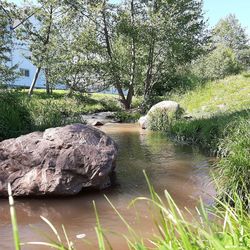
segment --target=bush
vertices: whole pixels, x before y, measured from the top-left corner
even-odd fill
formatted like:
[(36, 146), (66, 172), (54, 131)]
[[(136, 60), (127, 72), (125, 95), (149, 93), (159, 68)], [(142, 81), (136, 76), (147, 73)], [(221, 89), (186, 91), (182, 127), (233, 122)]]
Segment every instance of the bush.
[(62, 126), (65, 122), (67, 113), (65, 113), (64, 108), (51, 100), (35, 101), (37, 100), (28, 100), (27, 103), (28, 108), (29, 106), (29, 110), (34, 120), (34, 123), (35, 129), (43, 131), (44, 130), (51, 127)]
[(24, 134), (32, 130), (33, 126), (33, 120), (27, 107), (23, 101), (22, 97), (20, 93), (16, 91), (0, 90), (0, 141), (7, 138), (16, 137), (22, 134)]
[(29, 98), (25, 93), (18, 91), (12, 91), (2, 90), (0, 93), (0, 140), (6, 139), (12, 137), (17, 137), (23, 134), (38, 130), (42, 131), (46, 129), (51, 127), (55, 127), (65, 125), (74, 122), (81, 122), (79, 115), (71, 110), (71, 104), (62, 97), (47, 97), (42, 95), (38, 97), (36, 96)]
[(115, 113), (115, 119), (120, 122), (137, 122), (141, 115), (140, 113), (136, 112), (129, 112), (123, 111), (119, 111)]
[(164, 96), (152, 95), (146, 99), (142, 100), (139, 107), (142, 113), (147, 113), (152, 106), (166, 99), (165, 98)]
[(205, 81), (212, 80), (221, 79), (227, 76), (232, 75), (238, 74), (241, 70), (241, 67), (237, 59), (235, 54), (232, 49), (223, 46), (219, 46), (207, 55), (202, 57), (195, 62), (192, 68), (192, 73), (202, 80)]

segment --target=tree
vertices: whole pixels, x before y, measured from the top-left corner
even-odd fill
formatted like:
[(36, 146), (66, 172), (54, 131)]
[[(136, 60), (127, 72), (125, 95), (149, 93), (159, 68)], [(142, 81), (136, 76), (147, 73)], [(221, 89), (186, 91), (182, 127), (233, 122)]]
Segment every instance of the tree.
[(236, 52), (236, 53), (241, 50), (245, 49), (248, 45), (248, 38), (245, 30), (240, 23), (236, 16), (232, 14), (231, 14), (226, 17), (220, 20), (216, 25), (212, 32), (212, 37), (214, 45), (215, 46), (220, 46), (222, 45), (226, 47), (230, 48)]
[(147, 22), (148, 24), (143, 35), (146, 38), (144, 42), (146, 50), (145, 56), (146, 62), (146, 74), (144, 82), (144, 98), (147, 99), (151, 94), (156, 86), (167, 84), (172, 75), (176, 74), (178, 69), (189, 63), (199, 55), (202, 50), (202, 46), (206, 41), (207, 37), (205, 27), (205, 22), (203, 18), (202, 5), (201, 1), (186, 0), (174, 1), (160, 0), (158, 1), (148, 1), (147, 8)]
[(212, 50), (209, 54), (205, 56), (200, 58), (196, 61), (192, 67), (193, 67), (193, 72), (198, 78), (203, 80), (206, 81), (210, 80), (221, 79), (229, 75), (236, 74), (240, 72), (241, 68), (239, 63), (236, 58), (234, 51), (231, 48), (221, 45), (216, 48), (216, 49)]
[(42, 70), (44, 71), (46, 80), (46, 87), (47, 93), (50, 93), (50, 68), (53, 67), (54, 59), (54, 55), (57, 47), (55, 43), (53, 43), (54, 39), (54, 36), (58, 35), (58, 31), (56, 28), (56, 21), (59, 14), (60, 16), (60, 5), (59, 1), (55, 0), (51, 0), (47, 1), (43, 0), (38, 0), (38, 5), (25, 8), (22, 12), (21, 18), (23, 19), (25, 15), (30, 15), (32, 12), (32, 18), (30, 18), (20, 27), (19, 32), (19, 39), (23, 41), (28, 47), (30, 51), (30, 55), (27, 56), (37, 68), (31, 85), (29, 91), (29, 95), (33, 94), (32, 93), (39, 75)]
[[(87, 48), (81, 57), (90, 59), (86, 63), (86, 68), (90, 73), (95, 72), (96, 79), (101, 79), (103, 83), (108, 83), (116, 87), (121, 99), (121, 101), (125, 109), (130, 109), (133, 96), (137, 93), (143, 93), (145, 98), (151, 95), (156, 85), (159, 85), (167, 81), (175, 65), (184, 65), (192, 60), (200, 53), (201, 47), (205, 39), (205, 22), (203, 21), (202, 6), (201, 2), (192, 0), (170, 1), (164, 0), (153, 1), (131, 0), (127, 1), (122, 5), (113, 5), (104, 0), (89, 1), (84, 6), (83, 1), (67, 1), (68, 5), (75, 11), (75, 17), (78, 21), (81, 18), (85, 20), (85, 26), (82, 32), (78, 34), (78, 38), (82, 37), (89, 42)], [(86, 43), (81, 46), (79, 47), (86, 47)], [(87, 34), (84, 29), (89, 31)]]
[(241, 64), (242, 68), (247, 68), (245, 67), (249, 66), (250, 60), (250, 49), (249, 40), (246, 31), (242, 26), (236, 16), (232, 14), (231, 14), (226, 17), (225, 18), (220, 20), (213, 30), (213, 36), (212, 34), (213, 42), (213, 43), (215, 47), (222, 46), (232, 49), (239, 64)]
[(201, 79), (206, 81), (208, 80), (219, 79), (223, 78), (228, 75), (237, 74), (241, 71), (248, 68), (250, 64), (250, 50), (249, 41), (245, 29), (241, 25), (238, 19), (233, 15), (231, 14), (225, 18), (221, 19), (211, 32), (211, 38), (209, 46), (206, 45), (207, 53), (192, 64), (193, 73)]
[(0, 11), (0, 83), (8, 84), (8, 83), (13, 81), (14, 80), (16, 76), (16, 71), (15, 73), (16, 66), (11, 64), (11, 48), (13, 44), (12, 35), (11, 30), (13, 22), (12, 15), (13, 14), (11, 10), (15, 10), (15, 5), (11, 4), (8, 3), (4, 1), (5, 2), (1, 2)]

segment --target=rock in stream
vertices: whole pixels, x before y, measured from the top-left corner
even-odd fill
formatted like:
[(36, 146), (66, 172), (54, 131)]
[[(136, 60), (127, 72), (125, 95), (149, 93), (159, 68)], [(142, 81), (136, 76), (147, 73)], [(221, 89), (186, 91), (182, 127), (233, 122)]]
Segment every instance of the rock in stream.
[(117, 153), (117, 147), (114, 141), (103, 132), (89, 125), (78, 124), (74, 124), (63, 127), (52, 128), (48, 129), (43, 132), (34, 132), (14, 139), (10, 139), (0, 142), (0, 196), (7, 196), (7, 187), (8, 181), (11, 185), (14, 196), (49, 196), (72, 195), (76, 194), (87, 188), (99, 189), (110, 185), (110, 176), (114, 170)]

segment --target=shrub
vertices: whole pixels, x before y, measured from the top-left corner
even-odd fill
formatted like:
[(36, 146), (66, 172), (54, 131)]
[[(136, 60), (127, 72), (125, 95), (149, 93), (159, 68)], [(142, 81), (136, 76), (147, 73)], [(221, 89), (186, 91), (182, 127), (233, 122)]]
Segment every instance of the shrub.
[(63, 125), (65, 122), (65, 116), (64, 107), (57, 104), (51, 100), (35, 101), (37, 100), (27, 100), (27, 105), (32, 116), (35, 122), (34, 123), (36, 129), (39, 130), (44, 130), (50, 127), (54, 127)]
[(204, 81), (211, 80), (221, 79), (227, 76), (232, 75), (238, 74), (241, 70), (241, 67), (239, 63), (233, 50), (227, 47), (221, 46), (219, 46), (207, 55), (202, 57), (195, 62), (192, 68), (192, 73), (197, 76)]
[(16, 137), (29, 131), (33, 129), (33, 121), (30, 114), (28, 109), (25, 104), (19, 92), (16, 91), (0, 90), (0, 141), (12, 137)]
[(129, 112), (123, 111), (119, 111), (115, 113), (115, 119), (120, 122), (137, 122), (141, 115), (140, 113), (136, 112)]
[(142, 113), (146, 113), (151, 107), (159, 102), (163, 101), (164, 100), (166, 99), (164, 98), (166, 97), (162, 96), (153, 95), (143, 100), (140, 105), (140, 109)]

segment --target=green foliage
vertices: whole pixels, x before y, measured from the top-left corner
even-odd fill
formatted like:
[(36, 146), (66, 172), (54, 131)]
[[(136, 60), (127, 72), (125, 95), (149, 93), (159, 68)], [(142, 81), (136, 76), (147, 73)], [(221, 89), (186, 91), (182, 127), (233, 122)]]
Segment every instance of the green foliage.
[(162, 109), (158, 109), (148, 114), (148, 125), (149, 129), (157, 131), (169, 131), (171, 125), (175, 114), (171, 113), (171, 114), (167, 111), (169, 110)]
[(215, 27), (212, 32), (212, 39), (215, 46), (222, 45), (226, 47), (230, 48), (236, 53), (243, 49), (247, 48), (248, 38), (246, 32), (246, 30), (244, 29), (235, 15), (230, 14), (226, 17), (220, 20)]
[(237, 74), (241, 71), (249, 69), (250, 55), (250, 48), (248, 42), (248, 38), (245, 29), (241, 25), (238, 19), (234, 15), (230, 15), (225, 18), (220, 20), (211, 33), (211, 37), (210, 44), (206, 44), (206, 48), (207, 52), (201, 57), (193, 63), (192, 68), (192, 73), (198, 77), (203, 81), (218, 79), (222, 79), (226, 76)]
[(159, 102), (163, 101), (164, 99), (165, 101), (165, 97), (164, 96), (152, 95), (151, 96), (145, 99), (145, 97), (142, 101), (141, 99), (141, 102), (139, 106), (141, 110), (142, 113), (147, 113), (151, 107)]
[(43, 131), (44, 130), (51, 127), (61, 126), (65, 124), (68, 120), (66, 116), (67, 114), (65, 107), (60, 105), (60, 104), (55, 102), (52, 98), (48, 100), (44, 100), (40, 102), (36, 100), (26, 100), (27, 102), (27, 106), (35, 122), (35, 127), (34, 129)]
[(7, 2), (5, 1), (1, 1), (0, 16), (0, 84), (6, 85), (14, 80), (16, 76), (15, 69), (16, 67), (11, 64), (11, 50), (13, 45), (12, 40), (11, 28), (13, 20), (12, 19), (12, 14), (15, 10), (15, 5)]
[(118, 111), (120, 112), (116, 112), (115, 117), (116, 120), (120, 122), (134, 122), (138, 121), (139, 117), (140, 119), (141, 114), (139, 112), (135, 112), (131, 111), (132, 112), (126, 111)]
[(232, 75), (238, 74), (241, 70), (242, 68), (233, 50), (227, 47), (221, 46), (219, 46), (206, 56), (203, 56), (192, 65), (192, 73), (202, 80), (205, 81), (219, 79), (221, 79), (227, 76)]
[[(35, 91), (32, 98), (28, 97), (26, 91), (4, 91), (0, 91), (0, 140), (12, 137), (16, 137), (22, 134), (28, 133), (37, 130), (43, 131), (44, 130), (51, 127), (61, 126), (72, 123), (79, 122), (83, 122), (80, 117), (82, 114), (86, 114), (104, 111), (120, 111), (121, 109), (117, 100), (117, 96), (106, 94), (93, 94), (88, 96), (79, 94), (68, 96), (67, 91), (55, 91), (51, 96), (39, 90)], [(132, 115), (131, 119), (137, 119), (138, 115)]]
[(250, 109), (245, 117), (239, 117), (228, 125), (225, 137), (219, 141), (219, 146), (220, 154), (223, 154), (225, 156), (218, 162), (217, 168), (219, 192), (220, 197), (223, 197), (223, 193), (227, 193), (228, 195), (227, 199), (237, 193), (241, 200), (244, 201), (250, 211), (250, 204), (247, 195), (249, 195), (250, 187), (250, 139)]
[[(19, 9), (19, 19), (21, 20), (33, 13), (32, 18), (25, 21), (17, 30), (18, 38), (28, 46), (31, 52), (29, 58), (37, 68), (37, 76), (43, 71), (47, 86), (52, 87), (59, 83), (67, 85), (72, 92), (77, 91), (83, 93), (89, 90), (101, 90), (109, 86), (115, 87), (118, 91), (122, 103), (125, 109), (130, 109), (134, 94), (148, 97), (155, 93), (172, 90), (175, 86), (186, 84), (187, 79), (183, 76), (188, 64), (199, 55), (203, 49), (202, 46), (207, 39), (201, 1), (192, 0), (166, 1), (150, 1), (132, 0), (114, 5), (106, 1), (78, 1), (38, 0), (38, 4), (25, 6)], [(32, 84), (31, 93), (33, 88)]]
[(236, 122), (241, 119), (245, 120), (246, 124), (250, 116), (249, 111), (245, 110), (233, 113), (229, 114), (224, 114), (212, 116), (208, 118), (199, 118), (191, 120), (181, 120), (174, 123), (170, 130), (170, 134), (180, 141), (184, 141), (193, 144), (198, 144), (202, 148), (210, 151), (214, 155), (221, 155), (222, 150), (220, 146), (220, 140), (222, 140), (228, 132), (228, 126), (233, 123), (235, 125)]
[(33, 119), (32, 118), (27, 107), (24, 102), (22, 96), (19, 92), (3, 90), (0, 90), (0, 141), (7, 138), (14, 137), (18, 136), (18, 135), (26, 133), (32, 130)]

